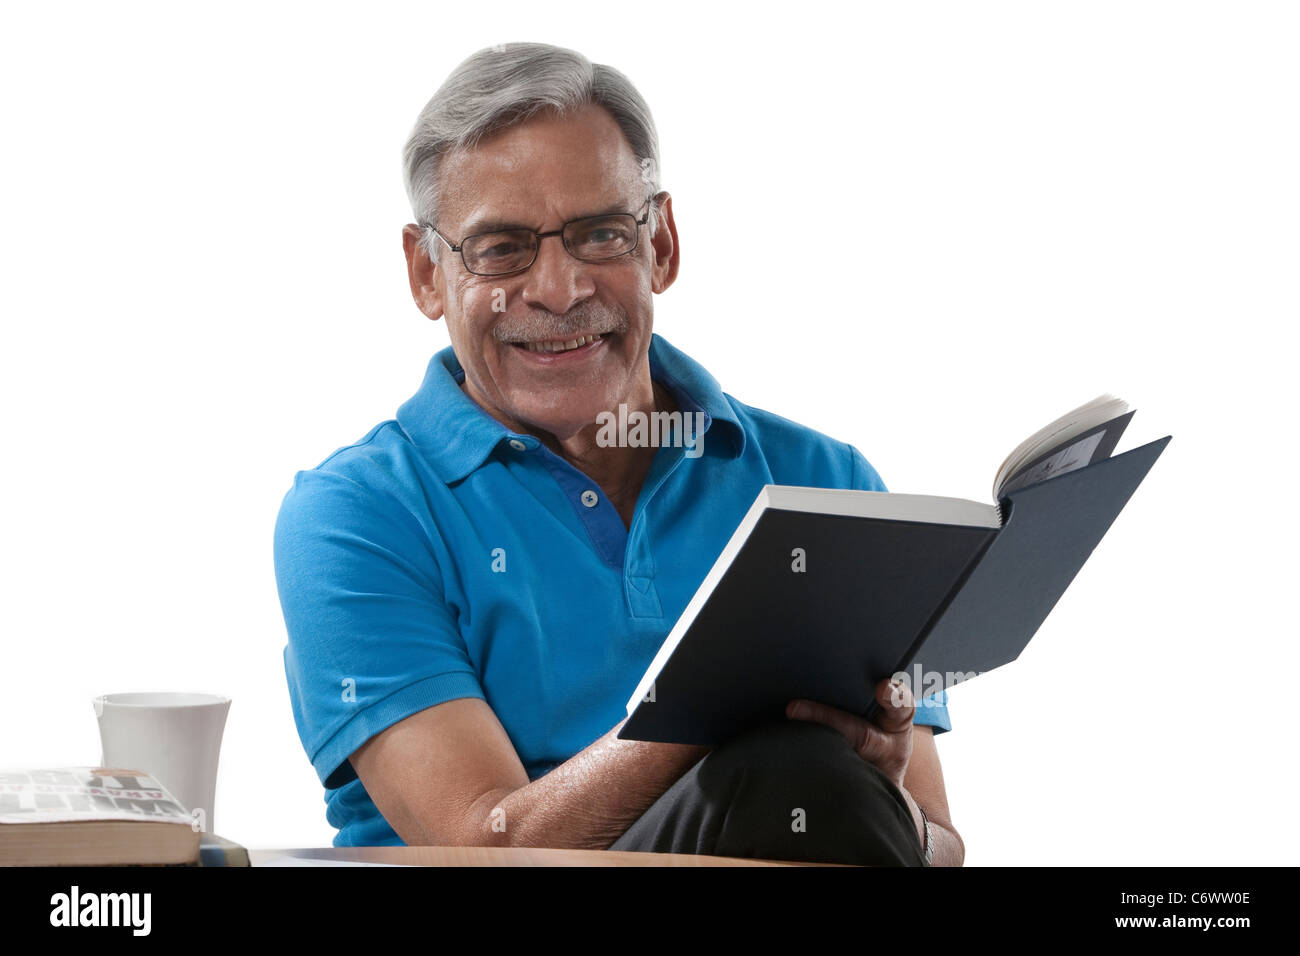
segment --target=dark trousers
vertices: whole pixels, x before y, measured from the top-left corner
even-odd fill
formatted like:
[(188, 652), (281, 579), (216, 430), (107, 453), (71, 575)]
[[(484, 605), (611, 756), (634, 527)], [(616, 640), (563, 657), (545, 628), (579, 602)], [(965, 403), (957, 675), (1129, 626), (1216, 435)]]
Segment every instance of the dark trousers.
[(923, 865), (922, 849), (910, 811), (899, 790), (878, 769), (858, 756), (840, 733), (824, 725), (792, 720), (781, 720), (744, 733), (711, 751), (668, 789), (609, 849), (614, 850), (684, 853), (809, 862), (828, 862), (864, 865)]

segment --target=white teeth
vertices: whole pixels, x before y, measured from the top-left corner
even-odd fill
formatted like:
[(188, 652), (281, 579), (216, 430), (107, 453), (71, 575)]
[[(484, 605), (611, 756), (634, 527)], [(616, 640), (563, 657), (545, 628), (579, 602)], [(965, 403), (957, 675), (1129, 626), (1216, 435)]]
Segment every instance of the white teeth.
[(527, 350), (535, 352), (550, 353), (563, 352), (584, 346), (599, 339), (602, 335), (589, 335), (565, 341), (558, 341), (531, 343), (523, 343)]

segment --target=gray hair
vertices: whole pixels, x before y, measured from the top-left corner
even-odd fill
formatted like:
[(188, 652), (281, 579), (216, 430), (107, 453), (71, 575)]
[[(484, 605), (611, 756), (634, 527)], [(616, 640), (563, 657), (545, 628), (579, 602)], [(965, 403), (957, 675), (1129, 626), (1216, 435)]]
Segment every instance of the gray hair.
[(472, 148), (486, 135), (522, 122), (547, 109), (566, 114), (593, 103), (607, 110), (614, 118), (641, 164), (643, 180), (654, 195), (649, 223), (650, 235), (654, 235), (660, 194), (658, 137), (648, 105), (626, 76), (610, 66), (592, 63), (583, 55), (571, 50), (542, 43), (512, 43), (486, 48), (470, 56), (455, 69), (422, 110), (403, 150), (406, 191), (417, 223), (422, 227), (419, 245), (435, 260), (438, 244), (431, 227), (437, 222), (439, 198), (438, 170), (442, 156), (453, 149)]

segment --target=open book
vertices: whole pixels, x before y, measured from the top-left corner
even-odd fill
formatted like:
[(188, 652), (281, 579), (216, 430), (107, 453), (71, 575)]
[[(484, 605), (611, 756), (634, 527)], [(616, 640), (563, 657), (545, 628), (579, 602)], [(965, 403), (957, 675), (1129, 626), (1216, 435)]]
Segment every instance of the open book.
[(762, 720), (780, 718), (789, 699), (808, 698), (870, 717), (877, 710), (872, 690), (881, 678), (896, 675), (908, 679), (919, 706), (939, 691), (1018, 657), (1170, 440), (1169, 436), (1111, 458), (1133, 413), (1122, 400), (1104, 394), (1041, 428), (1007, 456), (994, 479), (994, 504), (938, 496), (768, 485), (761, 492), (668, 636), (630, 699), (619, 738), (712, 745)]

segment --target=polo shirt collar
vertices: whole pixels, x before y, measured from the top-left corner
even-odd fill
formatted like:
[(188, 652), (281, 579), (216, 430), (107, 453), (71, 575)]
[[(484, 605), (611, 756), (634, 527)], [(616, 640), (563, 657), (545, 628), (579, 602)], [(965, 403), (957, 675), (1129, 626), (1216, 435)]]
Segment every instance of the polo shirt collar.
[[(489, 415), (460, 389), (465, 373), (450, 345), (432, 356), (419, 391), (398, 408), (397, 423), (448, 484), (462, 479), (482, 465), (503, 442), (517, 441), (532, 449), (541, 444), (534, 436), (514, 433)], [(713, 376), (699, 364), (658, 335), (653, 333), (648, 356), (652, 379), (672, 390), (682, 412), (705, 412), (705, 434), (722, 438), (726, 457), (738, 458), (745, 448), (745, 433), (730, 402)], [(717, 445), (705, 443), (706, 455)]]

